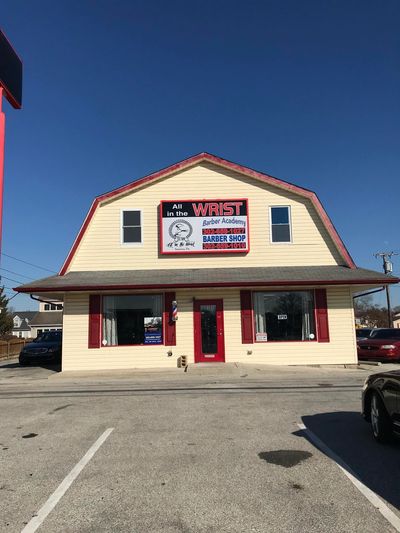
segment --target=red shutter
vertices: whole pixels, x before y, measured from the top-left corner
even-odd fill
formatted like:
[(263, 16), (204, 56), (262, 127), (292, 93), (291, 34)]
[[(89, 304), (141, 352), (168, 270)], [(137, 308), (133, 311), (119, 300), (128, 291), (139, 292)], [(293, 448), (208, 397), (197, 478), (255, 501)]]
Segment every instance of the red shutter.
[(90, 295), (89, 300), (89, 325), (88, 348), (99, 348), (101, 344), (101, 295)]
[[(167, 346), (176, 346), (176, 323), (172, 319), (172, 303), (176, 298), (175, 292), (166, 292), (164, 295), (164, 311), (163, 315), (164, 329), (164, 344)], [(179, 314), (179, 308), (178, 311)]]
[(241, 315), (242, 344), (251, 344), (254, 342), (253, 333), (253, 323), (252, 302), (252, 298), (251, 291), (243, 290), (240, 293)]
[(316, 314), (317, 332), (317, 336), (318, 342), (330, 342), (329, 333), (328, 317), (327, 306), (327, 302), (326, 289), (315, 289), (315, 300)]

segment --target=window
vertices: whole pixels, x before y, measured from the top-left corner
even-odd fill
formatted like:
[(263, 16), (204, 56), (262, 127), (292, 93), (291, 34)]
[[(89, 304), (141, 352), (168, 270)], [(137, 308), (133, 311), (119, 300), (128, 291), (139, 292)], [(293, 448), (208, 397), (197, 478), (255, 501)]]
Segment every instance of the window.
[(276, 206), (270, 208), (271, 241), (271, 242), (276, 243), (291, 243), (291, 232), (290, 209), (288, 206)]
[(288, 341), (315, 340), (315, 334), (314, 301), (313, 291), (278, 291), (276, 292), (258, 292), (254, 293), (254, 313), (255, 321), (256, 341)]
[(141, 211), (137, 210), (128, 211), (122, 211), (122, 242), (125, 244), (138, 244), (142, 243)]
[(44, 308), (45, 311), (49, 311), (51, 307), (50, 304), (46, 304), (45, 303)]
[(372, 331), (371, 335), (370, 333), (370, 338), (379, 339), (395, 339), (399, 338), (400, 340), (400, 332), (395, 329), (377, 329)]
[(162, 331), (162, 304), (163, 300), (161, 295), (132, 295), (128, 296), (107, 296), (103, 298), (103, 346), (110, 346), (125, 345), (158, 344), (163, 344)]

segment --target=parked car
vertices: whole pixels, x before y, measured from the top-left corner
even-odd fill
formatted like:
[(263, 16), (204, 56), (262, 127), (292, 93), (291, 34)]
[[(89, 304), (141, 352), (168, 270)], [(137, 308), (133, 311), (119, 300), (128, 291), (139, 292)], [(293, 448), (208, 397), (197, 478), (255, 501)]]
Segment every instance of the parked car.
[(370, 360), (386, 362), (400, 362), (400, 328), (379, 328), (381, 329), (374, 330), (367, 339), (358, 340), (357, 342), (358, 360)]
[(360, 340), (368, 338), (370, 335), (374, 330), (373, 328), (359, 328), (357, 329), (356, 330), (356, 337), (357, 341)]
[(383, 442), (387, 441), (393, 433), (400, 435), (400, 370), (371, 374), (365, 381), (363, 389), (362, 400), (362, 413), (366, 421), (370, 422), (374, 438), (378, 441)]
[(61, 362), (62, 344), (62, 335), (61, 331), (49, 331), (41, 334), (32, 342), (24, 346), (19, 355), (19, 364), (22, 366), (28, 365), (32, 362), (52, 362), (57, 363)]

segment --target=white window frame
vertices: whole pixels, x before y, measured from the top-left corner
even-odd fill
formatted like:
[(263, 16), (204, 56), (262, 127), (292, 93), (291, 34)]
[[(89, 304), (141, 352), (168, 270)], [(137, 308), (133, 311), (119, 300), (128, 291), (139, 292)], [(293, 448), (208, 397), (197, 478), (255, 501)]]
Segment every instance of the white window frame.
[[(120, 210), (120, 240), (121, 246), (126, 247), (139, 247), (143, 246), (144, 242), (143, 235), (143, 213), (142, 209), (132, 208), (125, 208)], [(123, 228), (124, 230), (123, 220), (123, 216), (124, 212), (128, 212), (129, 211), (136, 211), (140, 213), (140, 231), (141, 241), (136, 243), (125, 243), (124, 240), (124, 235)]]
[[(269, 207), (269, 212), (270, 240), (270, 244), (277, 245), (288, 245), (293, 244), (292, 224), (291, 207), (290, 205), (272, 205), (270, 206)], [(287, 208), (288, 210), (289, 229), (290, 239), (289, 241), (273, 241), (272, 234), (272, 209), (275, 208)]]

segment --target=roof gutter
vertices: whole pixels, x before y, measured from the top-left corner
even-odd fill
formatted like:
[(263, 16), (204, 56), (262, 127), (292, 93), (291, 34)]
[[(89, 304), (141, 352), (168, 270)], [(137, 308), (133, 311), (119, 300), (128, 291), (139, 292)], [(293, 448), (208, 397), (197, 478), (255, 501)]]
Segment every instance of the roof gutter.
[[(60, 302), (58, 301), (52, 301), (48, 299), (44, 300), (35, 297), (31, 294), (30, 293), (30, 298), (36, 301), (43, 303), (50, 303), (57, 304)], [(38, 292), (37, 290), (36, 292)]]
[[(77, 285), (53, 287), (16, 287), (14, 290), (21, 293), (68, 292), (76, 292), (123, 290), (164, 289), (181, 288), (204, 288), (211, 287), (215, 288), (222, 287), (258, 287), (301, 286), (335, 286), (340, 285), (344, 286), (351, 285), (382, 285), (382, 279), (355, 279), (351, 280), (285, 280), (263, 281), (254, 281), (212, 282), (189, 282), (145, 284), (140, 285), (130, 284), (100, 285)], [(400, 282), (400, 278), (393, 278), (386, 282), (392, 284)]]
[(354, 295), (353, 298), (354, 299), (361, 297), (367, 296), (373, 294), (383, 291), (385, 288), (385, 286), (384, 286), (380, 288), (375, 290), (366, 292), (367, 293), (363, 293), (356, 295)]

